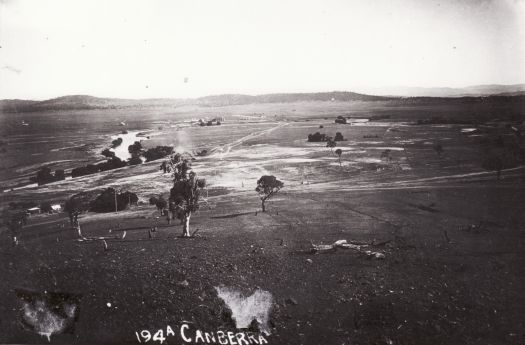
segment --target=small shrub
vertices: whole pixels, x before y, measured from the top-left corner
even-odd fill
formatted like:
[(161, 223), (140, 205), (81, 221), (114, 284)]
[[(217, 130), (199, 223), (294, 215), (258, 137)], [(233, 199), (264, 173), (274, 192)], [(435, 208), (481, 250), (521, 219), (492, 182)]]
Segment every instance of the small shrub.
[(46, 201), (47, 202), (42, 202), (40, 205), (41, 212), (44, 213), (51, 213), (52, 211), (51, 203)]
[(342, 132), (336, 132), (336, 134), (334, 138), (334, 141), (343, 141), (345, 140), (342, 134), (340, 133)]
[(337, 116), (336, 120), (335, 118), (335, 123), (338, 124), (347, 124), (347, 119), (342, 116)]

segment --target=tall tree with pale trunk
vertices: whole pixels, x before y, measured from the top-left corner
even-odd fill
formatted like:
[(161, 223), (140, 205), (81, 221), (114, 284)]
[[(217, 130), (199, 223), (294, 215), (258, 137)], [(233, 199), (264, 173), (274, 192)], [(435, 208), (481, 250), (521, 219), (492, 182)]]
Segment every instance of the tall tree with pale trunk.
[(197, 178), (197, 174), (191, 169), (191, 161), (187, 158), (177, 152), (176, 154), (172, 155), (167, 162), (171, 168), (173, 179), (173, 186), (170, 191), (170, 198), (178, 210), (182, 213), (183, 221), (183, 237), (190, 237), (190, 221), (191, 215), (199, 209), (199, 202), (202, 190), (206, 187), (206, 180)]

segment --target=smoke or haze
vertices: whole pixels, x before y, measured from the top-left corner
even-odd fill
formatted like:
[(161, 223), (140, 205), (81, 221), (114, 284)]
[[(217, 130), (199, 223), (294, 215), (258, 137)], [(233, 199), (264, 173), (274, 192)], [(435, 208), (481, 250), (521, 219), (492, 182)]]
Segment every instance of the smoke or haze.
[(193, 148), (192, 141), (190, 135), (185, 132), (187, 131), (176, 131), (175, 133), (176, 139), (175, 143), (171, 143), (171, 144), (174, 148), (175, 152), (183, 154), (183, 153), (192, 152)]

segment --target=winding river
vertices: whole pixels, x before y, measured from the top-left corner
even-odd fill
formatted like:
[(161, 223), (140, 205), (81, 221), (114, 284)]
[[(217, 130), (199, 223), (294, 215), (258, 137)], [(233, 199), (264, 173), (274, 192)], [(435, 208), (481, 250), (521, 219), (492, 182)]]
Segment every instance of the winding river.
[(111, 140), (114, 140), (118, 138), (122, 138), (122, 143), (118, 147), (109, 149), (114, 152), (117, 157), (124, 161), (125, 161), (132, 157), (127, 148), (135, 142), (138, 141), (146, 140), (146, 138), (140, 135), (139, 136), (140, 132), (129, 132), (125, 134), (119, 134), (111, 137)]

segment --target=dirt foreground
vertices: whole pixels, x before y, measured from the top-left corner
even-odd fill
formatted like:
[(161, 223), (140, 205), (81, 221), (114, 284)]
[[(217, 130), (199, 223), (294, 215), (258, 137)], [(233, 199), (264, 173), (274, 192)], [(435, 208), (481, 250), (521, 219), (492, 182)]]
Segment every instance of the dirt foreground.
[[(195, 238), (181, 239), (181, 225), (168, 225), (151, 206), (144, 206), (114, 215), (83, 215), (81, 222), (84, 236), (114, 236), (106, 240), (107, 250), (102, 241), (78, 241), (73, 230), (59, 225), (66, 221), (62, 215), (35, 217), (25, 229), (19, 246), (12, 246), (2, 233), (0, 275), (5, 283), (0, 285), (0, 343), (48, 343), (45, 330), (37, 328), (46, 322), (37, 309), (32, 315), (38, 320), (37, 326), (28, 324), (28, 298), (20, 297), (21, 290), (48, 301), (44, 296), (60, 291), (75, 307), (74, 313), (65, 313), (71, 325), (49, 336), (53, 344), (142, 343), (157, 334), (149, 343), (211, 343), (214, 335), (215, 343), (324, 344), (524, 344), (525, 338), (524, 311), (525, 307), (523, 255), (524, 233), (524, 185), (521, 179), (478, 181), (457, 186), (345, 192), (325, 192), (312, 188), (301, 191), (284, 191), (269, 203), (268, 212), (261, 214), (256, 196), (248, 193), (213, 198), (211, 209), (203, 209), (192, 218), (192, 231), (197, 231)], [(360, 251), (349, 248), (313, 254), (311, 244), (329, 244), (343, 239), (353, 243), (370, 245)], [(245, 329), (237, 329), (243, 313), (242, 302), (260, 307), (259, 325), (253, 323)], [(234, 315), (217, 291), (229, 291), (238, 302)], [(383, 253), (384, 259), (367, 255), (366, 250)], [(155, 226), (158, 230), (150, 235), (149, 229)]]

